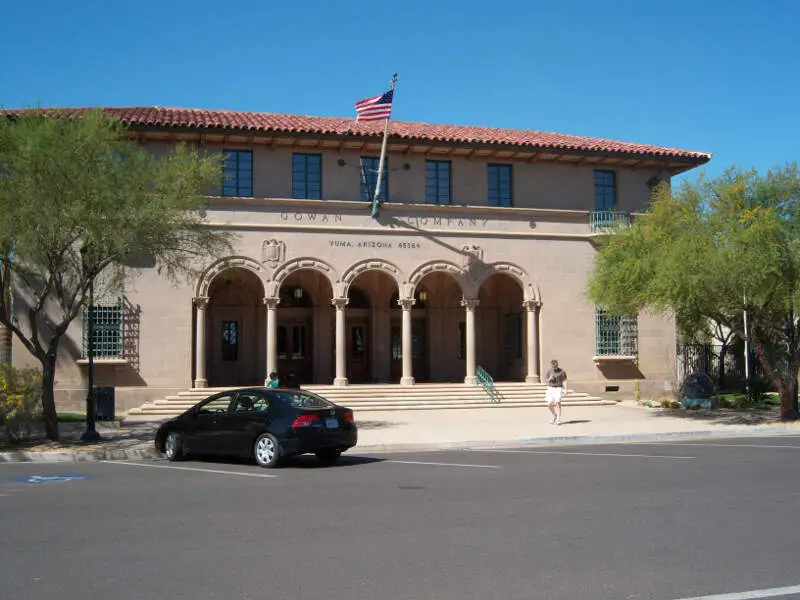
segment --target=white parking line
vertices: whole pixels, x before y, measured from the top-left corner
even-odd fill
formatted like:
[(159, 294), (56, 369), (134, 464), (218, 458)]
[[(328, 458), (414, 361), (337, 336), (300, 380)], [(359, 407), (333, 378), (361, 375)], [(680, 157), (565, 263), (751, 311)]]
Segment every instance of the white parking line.
[(675, 441), (677, 442), (631, 442), (638, 445), (658, 445), (681, 446), (701, 446), (724, 447), (762, 448), (765, 449), (777, 449), (781, 448), (788, 449), (800, 449), (800, 446), (790, 445), (771, 445), (749, 444), (737, 444), (715, 443), (701, 443), (697, 442), (693, 443)]
[(507, 453), (542, 454), (565, 455), (588, 456), (615, 457), (629, 457), (646, 458), (669, 459), (694, 459), (697, 457), (691, 456), (652, 455), (642, 454), (603, 453), (578, 452), (560, 451), (521, 450), (512, 450), (488, 449), (479, 451), (484, 452)]
[(383, 462), (400, 464), (423, 465), (453, 467), (481, 468), (496, 469), (502, 468), (501, 466), (493, 465), (468, 464), (456, 463), (431, 462), (419, 461), (387, 460)]
[(756, 600), (766, 598), (772, 598), (791, 595), (800, 593), (800, 585), (794, 585), (785, 587), (756, 590), (744, 592), (740, 592), (703, 596), (697, 596), (689, 598), (682, 598), (676, 600)]
[(262, 478), (276, 478), (278, 475), (263, 473), (243, 472), (212, 469), (164, 465), (145, 463), (138, 463), (118, 461), (110, 461), (103, 462), (118, 465), (176, 470), (201, 472), (218, 474), (242, 476)]

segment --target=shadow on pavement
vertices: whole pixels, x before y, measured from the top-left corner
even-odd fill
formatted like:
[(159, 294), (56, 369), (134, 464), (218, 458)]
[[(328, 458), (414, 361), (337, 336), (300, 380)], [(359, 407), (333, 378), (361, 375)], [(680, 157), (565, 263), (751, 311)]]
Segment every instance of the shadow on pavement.
[(357, 425), (359, 429), (370, 430), (385, 429), (395, 427), (399, 425), (398, 423), (385, 421), (367, 421), (357, 420)]
[(562, 420), (561, 422), (561, 426), (569, 425), (574, 424), (578, 424), (591, 423), (592, 421), (588, 419), (575, 419), (571, 420)]
[[(278, 470), (287, 468), (314, 469), (331, 469), (353, 467), (368, 464), (384, 462), (385, 459), (372, 457), (343, 454), (334, 465), (327, 465), (320, 463), (314, 455), (303, 455), (287, 457)], [(183, 463), (240, 465), (255, 467), (256, 463), (251, 459), (232, 457), (220, 457), (214, 456), (198, 457), (194, 456), (186, 459)], [(272, 469), (265, 469), (269, 473)]]
[(754, 425), (777, 424), (781, 422), (779, 412), (774, 409), (765, 410), (761, 409), (740, 410), (722, 409), (711, 410), (699, 409), (652, 409), (651, 416), (657, 418), (676, 418), (722, 425)]

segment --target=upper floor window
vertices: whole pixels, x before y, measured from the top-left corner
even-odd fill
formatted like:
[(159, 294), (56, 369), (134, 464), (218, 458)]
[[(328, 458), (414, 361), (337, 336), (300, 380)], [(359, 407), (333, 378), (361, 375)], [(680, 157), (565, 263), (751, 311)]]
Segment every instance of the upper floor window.
[(512, 207), (512, 190), (511, 165), (495, 164), (489, 164), (487, 172), (488, 178), (488, 200), (490, 206), (508, 207)]
[(616, 204), (616, 179), (614, 171), (598, 170), (594, 170), (594, 177), (595, 203), (595, 211), (611, 211), (615, 210)]
[(452, 204), (452, 189), (451, 166), (450, 161), (444, 161), (426, 160), (426, 203), (431, 204)]
[(228, 150), (224, 150), (224, 176), (222, 196), (249, 197), (253, 195), (253, 166), (252, 151)]
[(321, 185), (322, 175), (321, 170), (322, 156), (319, 154), (293, 154), (292, 159), (292, 197), (296, 199), (321, 199)]
[[(361, 157), (361, 181), (360, 196), (362, 201), (372, 201), (376, 189), (379, 166), (379, 157)], [(381, 181), (380, 200), (384, 202), (388, 201), (388, 158), (386, 158), (384, 164), (383, 176)]]

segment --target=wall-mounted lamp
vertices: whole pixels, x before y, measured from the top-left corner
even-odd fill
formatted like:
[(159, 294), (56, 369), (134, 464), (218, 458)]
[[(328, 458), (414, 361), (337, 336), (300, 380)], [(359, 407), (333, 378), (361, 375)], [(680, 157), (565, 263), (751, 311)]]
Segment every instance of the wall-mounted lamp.
[(420, 301), (425, 302), (427, 299), (427, 292), (423, 290), (418, 293), (418, 297)]
[(409, 163), (404, 163), (403, 165), (403, 169), (406, 170), (410, 170), (411, 166)]
[(345, 166), (346, 164), (345, 160), (341, 158), (337, 160), (337, 164), (341, 167)]
[(298, 287), (294, 288), (293, 293), (295, 299), (300, 300), (303, 296), (303, 290), (301, 287)]

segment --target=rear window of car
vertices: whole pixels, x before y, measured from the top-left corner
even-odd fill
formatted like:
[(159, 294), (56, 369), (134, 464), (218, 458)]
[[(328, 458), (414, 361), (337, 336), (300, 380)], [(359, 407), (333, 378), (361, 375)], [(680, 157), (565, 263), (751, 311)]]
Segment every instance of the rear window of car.
[(306, 392), (291, 393), (287, 392), (277, 392), (276, 395), (289, 407), (301, 409), (326, 409), (336, 407), (333, 403), (320, 396)]

